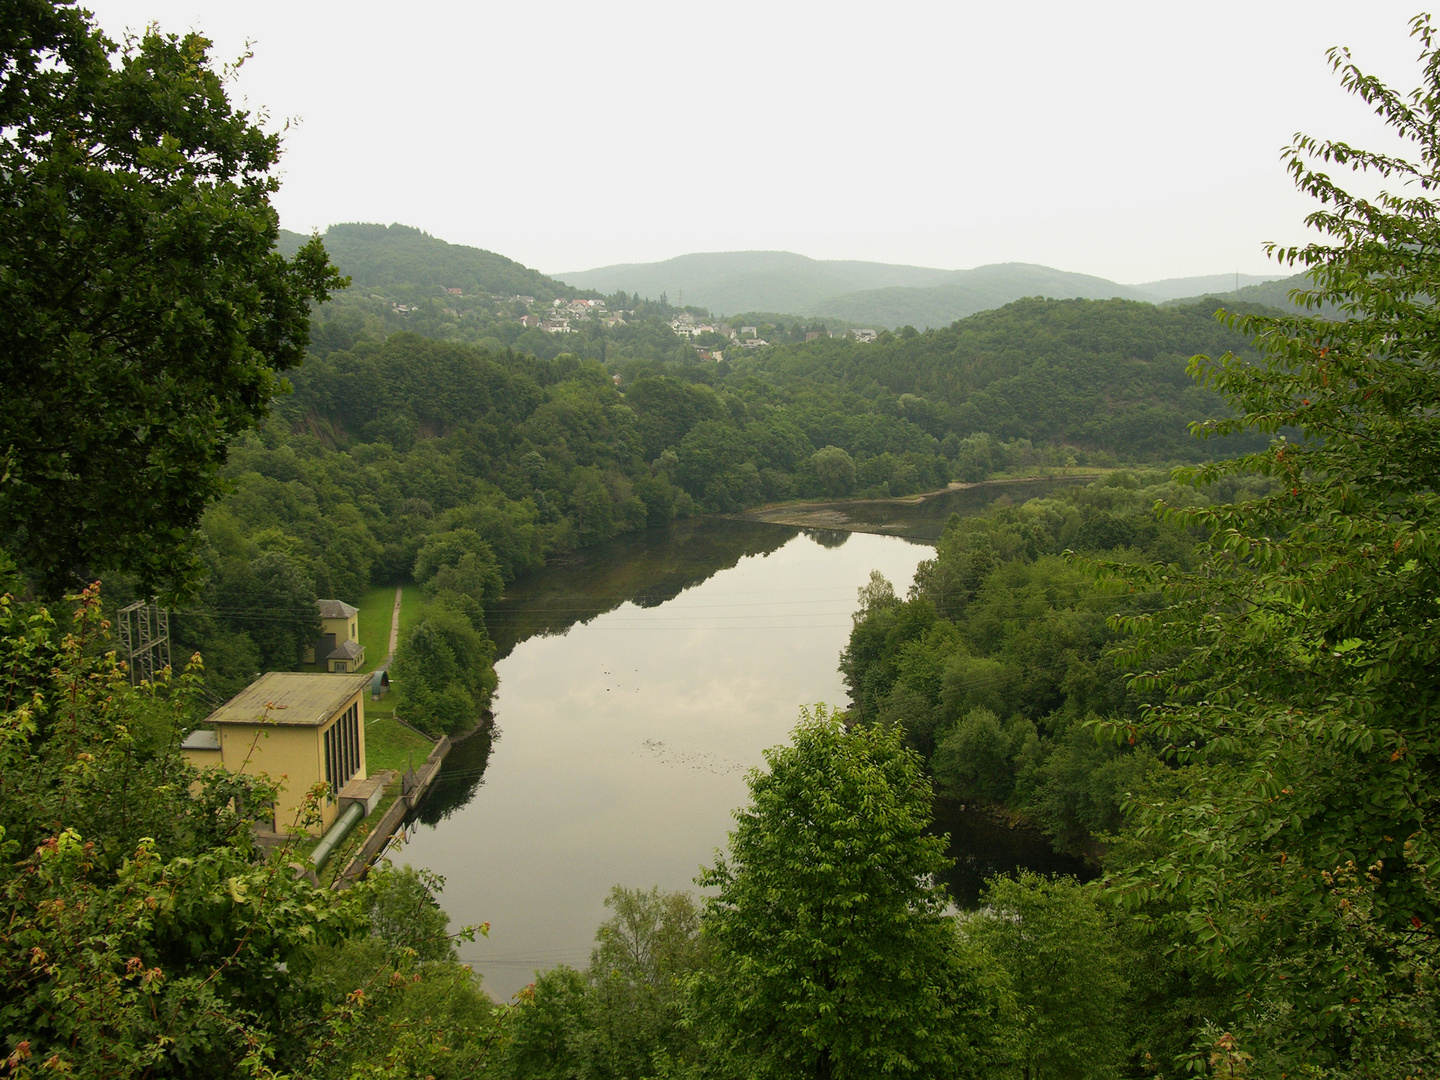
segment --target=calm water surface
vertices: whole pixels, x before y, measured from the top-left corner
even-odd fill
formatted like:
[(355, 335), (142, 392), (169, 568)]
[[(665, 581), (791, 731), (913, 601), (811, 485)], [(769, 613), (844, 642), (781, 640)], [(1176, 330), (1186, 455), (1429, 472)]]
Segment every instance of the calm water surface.
[[(779, 526), (710, 519), (612, 542), (515, 585), (490, 619), (501, 657), (494, 729), (457, 743), (395, 858), (446, 876), (443, 903), (454, 924), (491, 923), (490, 937), (461, 948), (493, 996), (503, 999), (533, 980), (533, 972), (561, 962), (585, 965), (612, 885), (693, 890), (693, 878), (725, 842), (734, 809), (746, 801), (745, 773), (762, 762), (763, 749), (786, 741), (801, 706), (821, 701), (842, 707), (847, 701), (836, 663), (848, 637), (859, 588), (877, 568), (903, 592), (930, 547), (900, 537), (796, 530)], [(1041, 843), (944, 805), (939, 826), (952, 834), (960, 864), (950, 886), (962, 904), (971, 899), (982, 875), (1022, 863), (1060, 870)]]

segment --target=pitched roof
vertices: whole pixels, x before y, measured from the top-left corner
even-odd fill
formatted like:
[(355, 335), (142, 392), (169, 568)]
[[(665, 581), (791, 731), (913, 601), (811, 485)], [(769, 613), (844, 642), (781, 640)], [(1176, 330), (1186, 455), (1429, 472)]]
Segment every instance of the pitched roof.
[(319, 599), (316, 601), (321, 619), (340, 619), (349, 618), (358, 614), (358, 609), (337, 599)]
[(327, 655), (326, 659), (354, 659), (363, 653), (363, 647), (356, 641), (352, 639), (344, 642)]
[(263, 675), (207, 717), (207, 724), (242, 723), (261, 723), (288, 726), (318, 726), (324, 724), (356, 693), (368, 685), (371, 677), (367, 674), (334, 674), (271, 672)]

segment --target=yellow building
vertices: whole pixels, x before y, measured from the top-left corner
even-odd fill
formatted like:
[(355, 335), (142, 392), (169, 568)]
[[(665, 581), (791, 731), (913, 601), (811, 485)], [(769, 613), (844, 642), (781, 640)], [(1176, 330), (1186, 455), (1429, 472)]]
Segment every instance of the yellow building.
[(273, 828), (279, 833), (298, 824), (300, 810), (308, 791), (321, 780), (329, 784), (330, 797), (321, 800), (321, 824), (308, 827), (311, 835), (320, 835), (333, 823), (339, 811), (339, 795), (349, 782), (367, 778), (363, 698), (372, 678), (368, 675), (271, 672), (262, 676), (207, 718), (206, 727), (192, 733), (181, 745), (183, 757), (200, 768), (217, 765), (246, 774), (264, 773), (285, 786), (276, 799)]
[(305, 649), (303, 663), (315, 663), (318, 659), (331, 673), (345, 673), (359, 671), (365, 664), (365, 653), (358, 636), (358, 609), (337, 599), (322, 599), (317, 601), (322, 627), (321, 637), (315, 644)]

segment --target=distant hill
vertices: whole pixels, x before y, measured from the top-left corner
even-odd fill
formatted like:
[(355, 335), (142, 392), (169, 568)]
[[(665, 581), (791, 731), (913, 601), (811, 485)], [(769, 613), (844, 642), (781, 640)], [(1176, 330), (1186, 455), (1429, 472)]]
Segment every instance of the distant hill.
[[(857, 325), (890, 328), (911, 325), (921, 328), (947, 326), (958, 319), (1026, 297), (1111, 299), (1119, 298), (1159, 302), (1234, 285), (1235, 275), (1216, 275), (1125, 285), (1102, 278), (1026, 263), (991, 264), (963, 271), (856, 261), (817, 260), (784, 251), (692, 253), (656, 263), (618, 265), (556, 275), (569, 285), (611, 293), (622, 291), (700, 306), (725, 315), (747, 311), (789, 312), (799, 316), (829, 316)], [(1241, 276), (1246, 284), (1263, 282), (1263, 277)]]
[(835, 316), (859, 324), (887, 328), (910, 325), (920, 329), (947, 326), (958, 319), (997, 308), (1021, 298), (1038, 296), (1056, 299), (1150, 299), (1133, 288), (1093, 276), (1071, 273), (1033, 264), (1006, 263), (948, 272), (943, 283), (928, 287), (886, 288), (852, 293), (823, 301), (810, 314)]
[[(1216, 394), (1194, 382), (1185, 369), (1191, 355), (1249, 352), (1247, 339), (1214, 320), (1208, 305), (1157, 305), (1120, 299), (1024, 299), (925, 333), (883, 334), (873, 343), (830, 337), (768, 349), (735, 359), (732, 383), (753, 379), (773, 384), (800, 399), (799, 388), (841, 388), (879, 401), (887, 395), (903, 417), (942, 439), (951, 431), (964, 438), (982, 431), (1001, 440), (1027, 439), (1037, 446), (1069, 445), (1111, 452), (1125, 459), (1196, 460), (1263, 445), (1264, 437), (1244, 436), (1224, 445), (1192, 438), (1188, 422), (1225, 413)], [(838, 424), (810, 435), (812, 443), (851, 447), (857, 439)], [(790, 413), (803, 425), (807, 414), (796, 404)]]
[[(481, 294), (530, 295), (541, 301), (578, 295), (576, 289), (500, 255), (482, 249), (451, 244), (409, 226), (349, 223), (332, 225), (322, 236), (328, 253), (341, 272), (350, 276), (355, 288), (384, 290), (385, 294), (406, 300), (409, 289), (419, 294), (457, 287), (467, 295)], [(308, 237), (283, 229), (276, 249), (290, 256)]]
[[(1301, 273), (1286, 278), (1243, 287), (1237, 291), (1233, 290), (1212, 292), (1186, 298), (1177, 298), (1166, 305), (1194, 305), (1204, 301), (1213, 301), (1218, 304), (1260, 306), (1286, 311), (1302, 311), (1291, 300), (1289, 294), (1294, 290), (1312, 287), (1305, 274)], [(1334, 305), (1326, 304), (1319, 309), (1319, 313), (1329, 316), (1339, 315), (1339, 310)]]
[(560, 280), (578, 288), (594, 289), (609, 295), (621, 290), (657, 300), (664, 293), (671, 303), (693, 305), (706, 307), (715, 314), (748, 311), (788, 312), (797, 315), (817, 314), (820, 303), (844, 293), (897, 286), (926, 286), (944, 281), (952, 271), (929, 268), (854, 261), (823, 261), (784, 251), (748, 251), (688, 254), (657, 263), (616, 265), (556, 275)]
[(1241, 289), (1251, 286), (1257, 286), (1277, 280), (1272, 276), (1237, 274), (1231, 273), (1159, 280), (1131, 286), (1147, 298), (1160, 302), (1235, 292), (1237, 279)]
[[(1143, 300), (1154, 303), (1189, 303), (1207, 295), (1282, 308), (1290, 306), (1286, 295), (1299, 278), (1277, 281), (1241, 274), (1242, 289), (1234, 293), (1235, 274), (1168, 279), (1133, 286), (1034, 264), (1006, 263), (956, 270), (861, 261), (819, 260), (784, 251), (696, 253), (648, 264), (622, 264), (550, 277), (496, 253), (441, 240), (410, 226), (349, 223), (332, 225), (323, 236), (330, 257), (358, 290), (373, 290), (402, 303), (457, 287), (466, 295), (528, 295), (543, 303), (588, 292), (610, 295), (622, 291), (657, 301), (663, 295), (671, 305), (694, 305), (720, 316), (754, 312), (778, 312), (774, 322), (821, 316), (852, 326), (933, 328), (1027, 297)], [(308, 238), (282, 229), (277, 249), (289, 256)]]

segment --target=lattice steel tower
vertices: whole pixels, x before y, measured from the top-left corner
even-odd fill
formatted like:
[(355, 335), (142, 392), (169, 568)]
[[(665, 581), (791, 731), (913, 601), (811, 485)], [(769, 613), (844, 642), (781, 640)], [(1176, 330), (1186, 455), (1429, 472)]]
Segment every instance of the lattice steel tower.
[(154, 683), (158, 674), (171, 665), (168, 611), (154, 602), (138, 601), (123, 608), (118, 612), (120, 641), (126, 653), (132, 685), (138, 685), (142, 682)]

